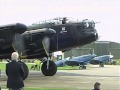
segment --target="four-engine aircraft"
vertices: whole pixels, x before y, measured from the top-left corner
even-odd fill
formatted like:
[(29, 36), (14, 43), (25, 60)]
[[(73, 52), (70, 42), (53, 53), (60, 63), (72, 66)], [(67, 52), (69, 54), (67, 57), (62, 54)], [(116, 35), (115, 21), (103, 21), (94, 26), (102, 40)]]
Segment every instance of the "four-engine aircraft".
[[(0, 26), (0, 59), (6, 58), (6, 59), (10, 58), (12, 52), (17, 51), (20, 55), (21, 58), (30, 58), (30, 59), (34, 58), (51, 57), (51, 53), (57, 51), (63, 51), (63, 52), (75, 47), (85, 45), (95, 41), (98, 39), (98, 34), (95, 28), (95, 22), (91, 20), (85, 19), (80, 21), (76, 20), (76, 21), (66, 18), (68, 17), (64, 17), (62, 18), (55, 18), (51, 20), (46, 20), (43, 22), (41, 22), (35, 23), (29, 26), (23, 25), (25, 24), (17, 23), (8, 25)], [(53, 61), (48, 59), (47, 61), (43, 62), (41, 69), (42, 73), (46, 76), (52, 76), (56, 74), (57, 68), (54, 62)], [(26, 77), (27, 79), (27, 74)], [(27, 70), (26, 71), (27, 73)]]

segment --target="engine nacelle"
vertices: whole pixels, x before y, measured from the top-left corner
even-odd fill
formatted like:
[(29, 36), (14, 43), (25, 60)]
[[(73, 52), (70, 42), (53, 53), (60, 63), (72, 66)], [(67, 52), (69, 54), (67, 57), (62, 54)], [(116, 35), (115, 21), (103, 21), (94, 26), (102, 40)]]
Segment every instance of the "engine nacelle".
[(0, 27), (0, 39), (1, 43), (0, 41), (0, 47), (6, 47), (10, 46), (13, 41), (14, 38), (16, 33), (20, 34), (24, 33), (27, 29), (27, 26), (23, 24), (19, 23), (14, 23), (16, 24), (12, 24), (1, 26)]
[(19, 33), (19, 34), (23, 33), (27, 30), (27, 26), (23, 24), (19, 23), (14, 23), (16, 24), (10, 24), (2, 26), (0, 26), (1, 33), (4, 32), (8, 31), (6, 32), (10, 33), (12, 32), (13, 33)]
[(28, 42), (33, 42), (33, 41), (41, 39), (41, 40), (46, 36), (50, 38), (55, 35), (56, 31), (53, 29), (47, 28), (43, 28), (45, 29), (40, 29), (27, 31), (22, 34), (22, 35), (25, 41), (26, 40)]

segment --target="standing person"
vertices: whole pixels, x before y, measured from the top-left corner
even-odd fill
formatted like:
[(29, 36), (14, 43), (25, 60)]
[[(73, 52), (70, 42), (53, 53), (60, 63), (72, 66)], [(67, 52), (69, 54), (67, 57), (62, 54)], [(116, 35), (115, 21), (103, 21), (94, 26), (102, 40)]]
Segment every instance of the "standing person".
[(7, 82), (7, 86), (8, 90), (25, 90), (23, 89), (24, 85), (23, 79), (24, 75), (24, 70), (22, 64), (18, 62), (17, 61), (19, 57), (19, 54), (17, 52), (13, 52), (11, 56), (11, 62), (7, 63), (6, 66), (6, 74), (8, 77)]
[(37, 62), (38, 70), (42, 69), (41, 68), (41, 62), (38, 58)]
[(34, 64), (34, 70), (38, 70), (38, 61), (39, 60), (35, 59)]
[(35, 71), (35, 65), (33, 65), (35, 64), (31, 65), (30, 70), (34, 69)]

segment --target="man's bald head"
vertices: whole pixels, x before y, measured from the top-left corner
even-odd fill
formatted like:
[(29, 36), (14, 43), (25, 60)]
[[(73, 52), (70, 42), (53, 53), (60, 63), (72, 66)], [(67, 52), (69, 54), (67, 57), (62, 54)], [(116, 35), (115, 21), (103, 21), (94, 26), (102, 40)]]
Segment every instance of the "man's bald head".
[(13, 52), (11, 56), (11, 59), (14, 60), (18, 60), (19, 56), (18, 52)]

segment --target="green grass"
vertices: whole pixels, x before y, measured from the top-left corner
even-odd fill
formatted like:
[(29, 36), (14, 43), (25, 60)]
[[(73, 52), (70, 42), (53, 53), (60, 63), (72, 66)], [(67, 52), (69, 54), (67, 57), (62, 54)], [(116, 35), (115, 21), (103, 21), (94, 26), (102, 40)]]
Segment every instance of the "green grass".
[(117, 61), (116, 64), (116, 65), (120, 65), (120, 59), (115, 60)]
[[(6, 61), (5, 63), (0, 62), (0, 68), (1, 70), (5, 70), (6, 65)], [(33, 65), (31, 63), (27, 63), (28, 68), (31, 69), (29, 68)]]
[[(75, 67), (69, 66), (65, 66), (63, 67), (57, 67), (58, 70), (78, 70), (79, 68), (79, 66), (73, 66)], [(6, 64), (7, 63), (1, 63), (0, 61), (0, 68), (1, 70), (5, 70)], [(30, 69), (30, 67), (34, 64), (30, 63), (27, 63), (28, 68)], [(118, 59), (116, 65), (120, 65), (120, 59)]]
[(5, 70), (6, 64), (7, 63), (0, 63), (0, 70)]
[(70, 66), (65, 66), (63, 67), (57, 67), (58, 70), (78, 70), (79, 68), (79, 66), (72, 66), (74, 67)]
[[(0, 68), (1, 70), (5, 70), (6, 64), (7, 62), (2, 63), (1, 61), (0, 63)], [(31, 69), (29, 68), (33, 65), (31, 63), (27, 63), (28, 68)]]
[[(62, 67), (57, 67), (58, 70), (78, 70), (80, 68), (77, 66), (72, 67), (70, 66), (66, 66)], [(1, 63), (0, 61), (0, 68), (1, 70), (5, 70), (6, 64), (7, 63)], [(34, 64), (28, 63), (27, 63), (28, 68), (30, 69), (30, 67)]]

